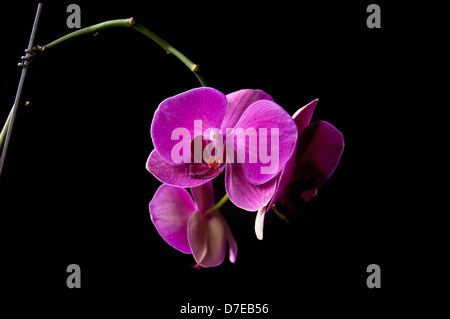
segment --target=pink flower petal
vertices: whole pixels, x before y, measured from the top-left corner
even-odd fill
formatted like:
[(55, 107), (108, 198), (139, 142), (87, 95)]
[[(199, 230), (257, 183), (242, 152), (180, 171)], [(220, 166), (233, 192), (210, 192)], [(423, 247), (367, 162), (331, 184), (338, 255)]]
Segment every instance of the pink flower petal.
[[(305, 181), (310, 178), (314, 178), (314, 185), (312, 190), (319, 188), (332, 174), (337, 166), (341, 157), (344, 147), (344, 141), (342, 133), (337, 130), (334, 126), (327, 122), (323, 121), (318, 121), (312, 123), (305, 129), (300, 137), (296, 155), (297, 161), (297, 165), (294, 171), (294, 180)], [(315, 195), (314, 191), (305, 194), (305, 199), (309, 199)]]
[(296, 162), (296, 152), (298, 141), (300, 135), (303, 131), (309, 124), (316, 105), (319, 99), (316, 99), (299, 109), (293, 116), (293, 118), (297, 126), (298, 132), (298, 137), (294, 147), (293, 153), (291, 155), (280, 174), (276, 177), (278, 181), (274, 194), (268, 205), (258, 210), (258, 212), (255, 221), (255, 232), (258, 239), (262, 240), (263, 236), (264, 221), (265, 213), (270, 210), (275, 203), (283, 194), (286, 188), (291, 180), (293, 172)]
[[(154, 115), (151, 127), (151, 134), (153, 143), (160, 156), (169, 164), (181, 164), (173, 162), (172, 155), (172, 151), (175, 145), (183, 141), (186, 145), (186, 150), (190, 153), (190, 143), (195, 136), (194, 127), (194, 121), (202, 120), (202, 130), (201, 135), (207, 128), (215, 128), (219, 129), (228, 107), (228, 102), (224, 94), (215, 89), (206, 87), (203, 87), (190, 90), (164, 100), (158, 107)], [(190, 138), (172, 140), (172, 132), (182, 129), (185, 132), (189, 132)]]
[(233, 128), (236, 124), (246, 109), (254, 102), (261, 100), (268, 100), (273, 101), (272, 97), (266, 93), (260, 90), (250, 89), (243, 89), (238, 91), (227, 94), (226, 97), (229, 103), (229, 107), (224, 119), (222, 123), (222, 127), (224, 134), (226, 128)]
[[(156, 150), (153, 150), (150, 155), (147, 161), (146, 167), (148, 171), (154, 175), (157, 179), (166, 184), (177, 187), (194, 187), (208, 182), (212, 178), (204, 179), (194, 178), (188, 175), (189, 170), (192, 165), (202, 165), (200, 164), (190, 164), (172, 165), (165, 162), (159, 155)], [(221, 173), (218, 169), (218, 173)]]
[[(295, 122), (287, 112), (280, 106), (272, 101), (265, 100), (261, 100), (253, 103), (247, 108), (238, 122), (232, 132), (238, 136), (235, 143), (235, 153), (238, 154), (239, 140), (242, 146), (245, 142), (245, 163), (241, 164), (243, 173), (250, 183), (257, 185), (265, 183), (275, 177), (283, 168), (286, 162), (291, 155), (297, 139), (297, 128)], [(245, 141), (250, 139), (246, 138), (245, 134), (239, 134), (239, 129), (256, 133), (258, 137), (257, 145)], [(279, 133), (275, 136), (273, 144), (272, 142), (272, 130)], [(262, 143), (266, 145), (266, 149), (264, 152), (260, 147)], [(266, 130), (266, 135), (264, 139), (261, 135), (263, 130)], [(266, 164), (262, 159), (263, 156), (268, 156)], [(255, 155), (252, 164), (251, 154)], [(253, 150), (249, 145), (253, 144)], [(227, 147), (227, 159), (229, 150)]]
[(191, 253), (187, 233), (188, 221), (195, 210), (195, 207), (191, 197), (185, 189), (169, 186), (164, 184), (159, 187), (149, 205), (151, 219), (161, 237), (171, 246), (180, 251), (187, 254)]
[(312, 115), (318, 102), (318, 99), (315, 99), (295, 112), (293, 116), (292, 116), (297, 126), (298, 132), (298, 136), (300, 136), (303, 131), (309, 124), (311, 120)]
[(229, 225), (223, 216), (219, 213), (217, 215), (219, 218), (224, 228), (229, 247), (229, 259), (231, 263), (235, 263), (237, 256), (238, 250), (238, 246), (236, 241), (229, 226)]
[(217, 212), (210, 213), (206, 216), (202, 216), (201, 211), (196, 211), (191, 217), (188, 222), (188, 240), (194, 257), (197, 263), (203, 267), (214, 267), (219, 265), (223, 262), (225, 255), (227, 243), (225, 230), (220, 219), (217, 214), (221, 215)]
[[(211, 181), (207, 183), (195, 188), (191, 188), (191, 192), (197, 205), (198, 209), (205, 218), (211, 218), (208, 216), (204, 216), (204, 213), (215, 204), (214, 197), (213, 185)], [(220, 222), (225, 232), (225, 235), (228, 242), (229, 248), (229, 258), (230, 262), (234, 263), (236, 259), (238, 250), (236, 242), (229, 226), (227, 222), (223, 216), (218, 212), (212, 212), (207, 215), (213, 214)], [(202, 255), (200, 251), (199, 256)]]
[(297, 126), (298, 132), (298, 136), (297, 141), (295, 144), (294, 150), (278, 178), (279, 180), (276, 191), (272, 199), (266, 209), (267, 212), (282, 195), (285, 189), (291, 180), (295, 164), (296, 164), (296, 153), (298, 141), (301, 135), (304, 130), (309, 124), (313, 113), (319, 99), (316, 99), (299, 109), (293, 116), (293, 118)]
[(191, 192), (195, 202), (197, 206), (197, 210), (199, 210), (202, 214), (215, 205), (213, 185), (212, 181), (210, 181), (206, 183), (197, 187), (195, 187), (191, 188)]
[(256, 211), (267, 204), (272, 197), (276, 186), (276, 177), (263, 184), (259, 185), (254, 185), (249, 182), (242, 172), (242, 165), (238, 164), (226, 164), (227, 167), (225, 173), (225, 187), (230, 200), (237, 206), (245, 210), (252, 211)]
[(315, 188), (311, 190), (307, 190), (303, 192), (302, 192), (301, 196), (305, 202), (306, 202), (310, 200), (317, 195), (318, 191), (318, 188)]

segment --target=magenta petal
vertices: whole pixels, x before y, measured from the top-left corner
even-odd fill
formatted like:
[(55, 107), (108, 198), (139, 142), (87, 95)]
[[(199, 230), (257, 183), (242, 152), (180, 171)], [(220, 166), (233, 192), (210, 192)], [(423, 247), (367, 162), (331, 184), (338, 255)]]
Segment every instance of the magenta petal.
[(263, 184), (259, 185), (253, 185), (247, 180), (242, 171), (242, 164), (226, 164), (227, 167), (225, 173), (225, 187), (230, 200), (237, 206), (245, 210), (252, 211), (256, 211), (268, 203), (272, 197), (276, 187), (276, 177)]
[(228, 224), (224, 217), (218, 212), (216, 215), (218, 216), (224, 228), (229, 247), (229, 259), (231, 263), (235, 263), (237, 256), (238, 250), (238, 246), (236, 241)]
[(149, 205), (151, 219), (161, 237), (170, 245), (176, 249), (186, 254), (191, 253), (187, 233), (188, 221), (195, 209), (195, 207), (191, 197), (185, 189), (164, 185), (160, 185)]
[[(236, 259), (237, 255), (237, 244), (232, 233), (230, 228), (227, 222), (223, 216), (218, 212), (212, 212), (205, 216), (204, 217), (204, 213), (210, 208), (214, 206), (214, 196), (213, 185), (211, 181), (209, 182), (197, 187), (191, 188), (191, 192), (197, 205), (199, 211), (200, 211), (204, 218), (208, 220), (213, 216), (222, 224), (229, 247), (229, 256), (230, 262), (234, 263)], [(193, 256), (197, 256), (196, 260), (202, 260), (202, 263), (198, 263), (205, 265), (205, 260), (202, 259), (203, 254), (205, 249), (202, 245), (201, 247), (195, 249), (196, 253)], [(199, 222), (199, 217), (196, 217), (197, 222), (192, 221), (192, 227), (197, 229), (197, 230), (202, 228), (196, 224), (200, 223)], [(197, 238), (194, 243), (199, 243)], [(192, 234), (193, 238), (195, 238), (195, 234)], [(197, 231), (193, 229), (192, 231)]]
[(310, 200), (317, 195), (318, 191), (318, 189), (316, 188), (313, 189), (304, 191), (301, 195), (301, 196), (304, 200), (306, 202)]
[(319, 99), (315, 99), (295, 112), (296, 113), (292, 116), (297, 126), (298, 132), (298, 136), (300, 136), (303, 131), (309, 124), (313, 113), (317, 104), (318, 100)]
[(197, 211), (191, 216), (188, 222), (188, 238), (192, 253), (197, 263), (203, 267), (214, 267), (219, 265), (223, 262), (225, 255), (227, 242), (224, 228), (218, 212), (213, 212), (204, 217), (202, 216), (201, 212)]
[[(260, 90), (250, 89), (244, 89), (225, 95), (229, 103), (229, 107), (222, 124), (222, 129), (233, 128), (236, 124), (246, 109), (254, 102), (261, 100), (268, 100), (273, 101), (272, 97), (266, 93)], [(225, 133), (225, 130), (222, 131)]]
[[(258, 210), (257, 215), (255, 221), (255, 232), (258, 239), (263, 240), (263, 233), (265, 213), (272, 208), (275, 203), (283, 194), (286, 188), (291, 180), (294, 169), (296, 162), (296, 153), (298, 138), (297, 138), (293, 151), (291, 155), (280, 174), (277, 176), (278, 182), (274, 194), (268, 205)], [(298, 137), (303, 131), (309, 124), (316, 105), (318, 101), (317, 99), (299, 109), (293, 116), (293, 118), (297, 126), (298, 132)]]
[(267, 212), (273, 205), (282, 195), (286, 187), (287, 187), (291, 180), (294, 168), (296, 161), (296, 152), (298, 141), (301, 135), (304, 130), (309, 124), (313, 113), (317, 103), (319, 99), (316, 99), (299, 109), (293, 116), (293, 118), (297, 126), (298, 132), (298, 136), (297, 141), (295, 145), (294, 150), (290, 157), (286, 163), (279, 177), (277, 188), (275, 193), (272, 199), (266, 209)]
[[(190, 146), (191, 140), (195, 137), (194, 126), (194, 121), (201, 120), (202, 128), (201, 134), (208, 128), (219, 128), (226, 113), (228, 106), (228, 102), (224, 94), (214, 88), (203, 87), (190, 90), (167, 99), (160, 104), (154, 115), (151, 127), (151, 134), (153, 143), (160, 156), (168, 163), (173, 164), (178, 164), (172, 158), (172, 150), (180, 141), (184, 141), (187, 151), (190, 155)], [(191, 135), (184, 139), (181, 138), (172, 140), (172, 132), (183, 132)], [(177, 133), (174, 138), (178, 138), (179, 134)]]
[(189, 171), (190, 165), (201, 165), (199, 164), (192, 164), (172, 165), (165, 162), (159, 155), (156, 150), (153, 150), (150, 155), (147, 161), (146, 167), (148, 171), (154, 175), (157, 179), (166, 184), (178, 187), (193, 187), (198, 186), (205, 183), (211, 179), (199, 179), (190, 177), (187, 172)]
[(206, 212), (209, 208), (213, 207), (215, 203), (214, 198), (214, 194), (213, 185), (212, 181), (210, 181), (206, 183), (197, 187), (195, 187), (191, 188), (191, 192), (195, 202), (197, 206), (197, 210), (198, 210), (202, 213)]
[(208, 166), (207, 164), (203, 163), (193, 163), (191, 164), (182, 164), (186, 166), (185, 172), (190, 178), (195, 179), (206, 180), (210, 180), (216, 177), (217, 176), (224, 170), (225, 166), (220, 167), (216, 169)]
[[(253, 103), (247, 108), (238, 122), (232, 132), (237, 136), (235, 144), (235, 154), (239, 154), (239, 141), (242, 145), (245, 143), (245, 151), (246, 156), (245, 161), (242, 165), (242, 171), (250, 183), (257, 185), (265, 183), (275, 177), (283, 168), (286, 162), (292, 153), (297, 139), (297, 127), (294, 121), (288, 113), (280, 106), (272, 101), (261, 100)], [(258, 141), (252, 151), (249, 146), (250, 142), (245, 142), (246, 136), (238, 133), (241, 127), (244, 131), (255, 132), (258, 136)], [(261, 144), (266, 144), (266, 150), (261, 150)], [(276, 132), (274, 141), (272, 144), (272, 133)], [(262, 137), (263, 131), (266, 131), (266, 136)], [(249, 156), (255, 154), (253, 161)], [(229, 156), (227, 147), (227, 160)], [(263, 157), (266, 157), (264, 164)]]
[(305, 129), (300, 137), (297, 152), (297, 165), (294, 172), (294, 176), (295, 180), (305, 181), (312, 177), (314, 180), (313, 190), (321, 186), (332, 174), (338, 164), (344, 148), (344, 141), (342, 133), (337, 130), (334, 126), (327, 122), (323, 121), (318, 121), (312, 123)]

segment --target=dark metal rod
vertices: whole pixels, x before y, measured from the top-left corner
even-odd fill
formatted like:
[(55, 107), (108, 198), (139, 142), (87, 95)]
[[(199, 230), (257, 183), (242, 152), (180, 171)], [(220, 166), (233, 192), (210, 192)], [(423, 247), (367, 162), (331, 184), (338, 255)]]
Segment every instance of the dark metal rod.
[(22, 92), (22, 90), (26, 75), (28, 66), (27, 60), (32, 57), (29, 52), (32, 52), (33, 45), (37, 28), (38, 23), (41, 12), (42, 7), (42, 3), (39, 3), (36, 14), (28, 46), (26, 55), (25, 60), (22, 65), (21, 75), (16, 95), (11, 116), (10, 122), (8, 126), (7, 132), (3, 149), (2, 154), (0, 158), (0, 176), (1, 176), (8, 147), (12, 131), (15, 118), (18, 108)]

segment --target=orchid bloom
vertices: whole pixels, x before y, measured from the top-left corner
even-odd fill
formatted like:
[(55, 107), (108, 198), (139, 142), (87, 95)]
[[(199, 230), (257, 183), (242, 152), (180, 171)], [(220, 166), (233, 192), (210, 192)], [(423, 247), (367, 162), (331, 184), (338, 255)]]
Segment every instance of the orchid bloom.
[(292, 200), (287, 195), (292, 196), (294, 189), (294, 196), (302, 197), (305, 202), (317, 195), (318, 188), (331, 176), (338, 164), (344, 148), (344, 141), (342, 133), (329, 123), (324, 121), (310, 122), (314, 110), (318, 100), (314, 100), (297, 111), (293, 116), (295, 122), (298, 130), (298, 137), (293, 154), (288, 160), (283, 170), (279, 175), (277, 179), (278, 183), (269, 204), (259, 209), (257, 215), (255, 222), (255, 231), (258, 238), (262, 240), (265, 213), (270, 210), (277, 200), (283, 202), (286, 200)]
[[(297, 139), (297, 127), (290, 115), (280, 106), (274, 102), (271, 96), (259, 90), (242, 90), (225, 95), (214, 88), (203, 87), (190, 90), (164, 100), (155, 112), (151, 127), (151, 136), (155, 148), (149, 156), (146, 167), (155, 177), (164, 183), (178, 187), (194, 187), (207, 183), (217, 176), (225, 169), (225, 187), (230, 200), (237, 206), (245, 210), (256, 211), (269, 203), (276, 189), (279, 174), (294, 150)], [(251, 141), (259, 146), (257, 154), (250, 148)], [(200, 159), (194, 152), (200, 147)], [(175, 161), (174, 157), (181, 157), (182, 161)], [(227, 136), (233, 137), (228, 144)], [(215, 149), (214, 153), (210, 149)]]
[(214, 197), (212, 181), (211, 181), (197, 187), (191, 188), (193, 199), (186, 189), (171, 186), (163, 184), (159, 187), (149, 205), (151, 219), (162, 238), (170, 245), (176, 249), (186, 254), (192, 254), (197, 262), (197, 266), (208, 267), (214, 267), (220, 265), (223, 261), (225, 256), (228, 240), (229, 250), (229, 258), (230, 262), (234, 263), (237, 256), (237, 244), (233, 236), (228, 224), (218, 210), (210, 211), (214, 206)]

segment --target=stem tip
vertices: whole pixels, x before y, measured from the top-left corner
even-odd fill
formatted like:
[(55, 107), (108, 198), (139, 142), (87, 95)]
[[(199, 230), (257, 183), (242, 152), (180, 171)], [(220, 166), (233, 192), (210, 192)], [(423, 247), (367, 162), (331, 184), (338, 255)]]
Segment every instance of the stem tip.
[(129, 22), (130, 26), (133, 26), (135, 23), (135, 21), (133, 17), (131, 17), (128, 22)]

